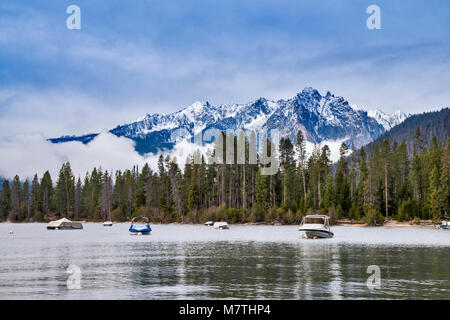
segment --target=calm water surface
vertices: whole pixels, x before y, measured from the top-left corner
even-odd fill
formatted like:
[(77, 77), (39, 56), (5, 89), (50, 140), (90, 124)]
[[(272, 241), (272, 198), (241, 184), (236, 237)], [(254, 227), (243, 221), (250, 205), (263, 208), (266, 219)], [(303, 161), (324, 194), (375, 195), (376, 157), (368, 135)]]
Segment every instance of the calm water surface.
[[(148, 236), (133, 236), (128, 234), (128, 224), (116, 224), (110, 228), (98, 224), (86, 223), (83, 230), (59, 231), (47, 231), (44, 224), (0, 224), (0, 299), (241, 299), (450, 299), (450, 231), (420, 228), (380, 228), (334, 227), (335, 238), (320, 240), (300, 240), (297, 226), (231, 226), (230, 230), (217, 231), (210, 227), (195, 225), (153, 225), (153, 234)], [(69, 274), (65, 272), (69, 265), (78, 265), (81, 270), (81, 290), (69, 290), (66, 284)], [(367, 288), (367, 267), (371, 265), (378, 265), (381, 271), (381, 288), (377, 290)]]

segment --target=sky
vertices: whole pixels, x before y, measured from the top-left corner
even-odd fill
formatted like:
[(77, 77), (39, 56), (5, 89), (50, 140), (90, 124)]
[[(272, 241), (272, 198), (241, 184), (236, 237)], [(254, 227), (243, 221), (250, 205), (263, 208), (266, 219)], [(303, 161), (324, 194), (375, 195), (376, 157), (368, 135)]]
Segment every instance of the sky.
[[(450, 2), (446, 0), (411, 1), (393, 0), (307, 0), (301, 1), (267, 0), (158, 0), (2, 0), (0, 5), (0, 154), (13, 150), (12, 143), (18, 143), (23, 148), (37, 139), (44, 144), (46, 138), (100, 131), (133, 121), (147, 113), (171, 113), (198, 101), (208, 101), (213, 104), (244, 103), (263, 97), (274, 100), (291, 97), (309, 85), (324, 94), (330, 91), (367, 110), (377, 108), (386, 112), (398, 110), (413, 114), (450, 106)], [(70, 30), (66, 27), (67, 7), (74, 4), (81, 8), (81, 30)], [(366, 25), (368, 5), (379, 5), (381, 12), (381, 30), (369, 30)], [(10, 175), (17, 168), (0, 161), (0, 175)], [(71, 158), (72, 154), (57, 151), (59, 161)]]

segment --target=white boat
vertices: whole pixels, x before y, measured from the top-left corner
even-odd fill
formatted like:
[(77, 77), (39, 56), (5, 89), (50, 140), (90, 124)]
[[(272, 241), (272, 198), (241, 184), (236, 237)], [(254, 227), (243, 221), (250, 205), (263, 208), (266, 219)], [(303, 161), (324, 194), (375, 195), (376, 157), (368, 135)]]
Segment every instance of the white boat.
[(112, 224), (111, 212), (109, 209), (109, 215), (108, 213), (109, 220), (104, 222), (103, 225), (105, 227), (112, 227), (113, 223)]
[(329, 238), (331, 238), (335, 235), (331, 231), (329, 225), (329, 217), (325, 215), (309, 215), (304, 217), (300, 226), (299, 229), (301, 237), (306, 239)]
[(228, 223), (226, 222), (215, 222), (213, 226), (215, 229), (220, 230), (224, 230), (229, 229)]
[(79, 222), (74, 222), (69, 220), (65, 218), (62, 218), (62, 219), (55, 221), (48, 222), (47, 229), (52, 230), (58, 229), (59, 230), (64, 230), (79, 229), (83, 229), (83, 225)]
[(213, 226), (214, 225), (214, 221), (207, 221), (209, 222), (205, 222), (204, 225), (207, 226)]
[(448, 221), (442, 221), (441, 225), (438, 227), (441, 229), (450, 229), (450, 226)]

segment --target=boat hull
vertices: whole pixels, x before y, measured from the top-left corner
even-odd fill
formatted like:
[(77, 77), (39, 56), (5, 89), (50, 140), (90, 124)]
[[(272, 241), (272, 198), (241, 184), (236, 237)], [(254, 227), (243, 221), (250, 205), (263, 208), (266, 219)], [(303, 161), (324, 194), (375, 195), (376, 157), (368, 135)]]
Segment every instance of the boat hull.
[(319, 238), (320, 239), (327, 238), (331, 238), (335, 235), (332, 232), (324, 230), (302, 229), (304, 230), (299, 230), (300, 232), (301, 237), (304, 239), (315, 239)]
[(130, 234), (133, 235), (150, 235), (151, 233), (151, 231), (140, 231), (138, 232), (134, 231), (130, 231)]
[(213, 228), (217, 230), (228, 230), (229, 228), (228, 224), (225, 222), (216, 222), (215, 224), (214, 222)]
[(55, 227), (51, 226), (47, 226), (47, 230), (82, 230), (83, 228), (84, 227), (80, 224), (76, 224), (72, 225), (62, 226)]
[(138, 227), (130, 227), (129, 232), (133, 235), (147, 235), (151, 234), (152, 229), (149, 227), (140, 228)]

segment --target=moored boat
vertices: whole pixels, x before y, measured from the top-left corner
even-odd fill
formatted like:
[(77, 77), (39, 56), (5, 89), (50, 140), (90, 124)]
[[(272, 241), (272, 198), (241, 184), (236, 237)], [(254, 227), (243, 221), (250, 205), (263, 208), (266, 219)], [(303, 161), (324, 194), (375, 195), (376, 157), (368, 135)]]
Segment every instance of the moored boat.
[(439, 226), (440, 229), (450, 229), (450, 225), (448, 221), (442, 221), (440, 225)]
[(213, 226), (214, 225), (214, 221), (208, 221), (203, 224), (206, 226)]
[(104, 222), (103, 225), (103, 226), (112, 227), (113, 223), (112, 222), (111, 214), (111, 210), (109, 210), (109, 215), (108, 213), (109, 220)]
[(50, 230), (56, 230), (54, 229), (63, 230), (83, 229), (83, 226), (81, 222), (75, 222), (71, 221), (66, 218), (62, 218), (62, 219), (56, 221), (52, 221), (47, 224), (47, 229)]
[(309, 215), (304, 217), (300, 226), (299, 229), (301, 237), (305, 239), (331, 238), (335, 235), (331, 231), (329, 225), (329, 217), (325, 215)]
[(215, 222), (213, 226), (215, 229), (220, 230), (224, 230), (229, 229), (228, 223), (226, 222)]
[(152, 230), (149, 224), (149, 219), (146, 217), (141, 216), (137, 216), (132, 219), (131, 225), (129, 229), (129, 232), (134, 235), (148, 235), (150, 234)]

